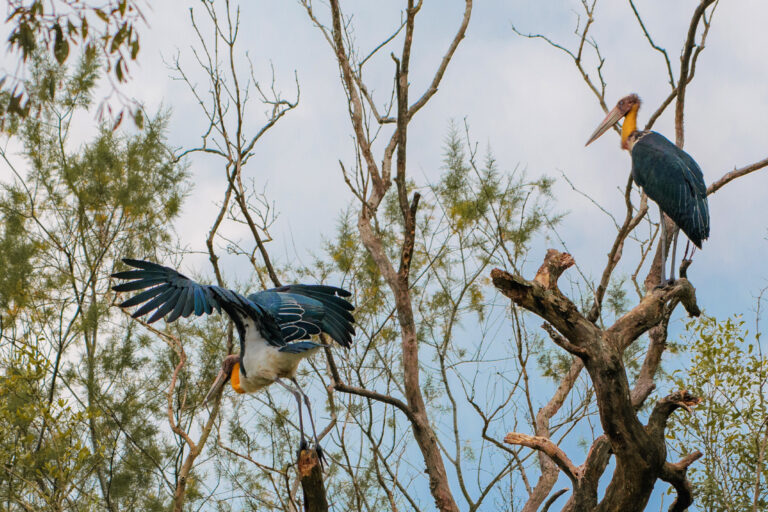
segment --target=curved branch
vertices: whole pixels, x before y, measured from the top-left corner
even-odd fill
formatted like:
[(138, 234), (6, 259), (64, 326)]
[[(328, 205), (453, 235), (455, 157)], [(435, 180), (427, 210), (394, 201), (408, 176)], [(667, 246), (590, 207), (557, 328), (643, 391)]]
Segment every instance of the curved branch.
[(654, 289), (644, 297), (638, 305), (620, 318), (606, 332), (606, 337), (616, 340), (623, 340), (619, 347), (623, 349), (627, 342), (631, 343), (641, 335), (662, 321), (664, 317), (672, 309), (667, 306), (675, 301), (681, 302), (690, 316), (699, 316), (701, 312), (696, 302), (695, 289), (687, 279), (681, 278), (670, 286)]
[(321, 338), (325, 344), (324, 348), (333, 381), (333, 389), (343, 392), (356, 395), (389, 404), (403, 412), (411, 422), (415, 422), (416, 419), (412, 411), (406, 403), (394, 397), (363, 388), (349, 385), (343, 382), (340, 375), (334, 359), (325, 334), (321, 334)]
[(655, 436), (663, 440), (664, 433), (669, 416), (678, 408), (682, 408), (691, 414), (691, 408), (696, 406), (701, 402), (701, 398), (694, 396), (686, 390), (682, 390), (673, 393), (663, 398), (657, 402), (652, 411), (646, 428), (650, 435)]
[(669, 508), (669, 512), (684, 512), (693, 502), (693, 498), (692, 487), (686, 476), (688, 467), (702, 456), (701, 451), (696, 451), (683, 458), (679, 463), (672, 463), (666, 462), (663, 467), (660, 478), (674, 486), (677, 492), (677, 497)]
[(580, 477), (580, 469), (573, 464), (564, 451), (548, 438), (537, 436), (532, 436), (515, 432), (510, 432), (504, 437), (504, 442), (509, 444), (525, 446), (543, 452), (552, 459), (565, 474), (570, 478), (574, 485), (577, 485)]
[(676, 143), (681, 149), (684, 145), (684, 130), (683, 125), (685, 94), (688, 81), (689, 67), (691, 63), (691, 57), (695, 43), (695, 38), (699, 22), (704, 15), (706, 10), (715, 0), (701, 0), (700, 4), (696, 8), (692, 17), (681, 60), (681, 66), (677, 90), (677, 100), (675, 114)]
[(724, 175), (718, 180), (710, 184), (707, 190), (707, 194), (709, 195), (714, 193), (727, 184), (732, 181), (743, 176), (764, 168), (768, 166), (768, 157), (755, 163), (729, 172)]
[(675, 81), (671, 66), (671, 63), (668, 55), (666, 49), (659, 46), (653, 41), (635, 5), (633, 0), (629, 0), (629, 3), (638, 22), (648, 42), (653, 49), (661, 53), (664, 57), (670, 84), (673, 89), (676, 88)]
[[(536, 314), (554, 326), (572, 344), (582, 349), (586, 349), (585, 344), (601, 336), (600, 330), (583, 316), (576, 305), (566, 297), (556, 288), (549, 290), (536, 281), (528, 281), (517, 275), (513, 275), (498, 268), (492, 270), (491, 276), (494, 286), (515, 303)], [(581, 355), (578, 350), (575, 355)]]
[(554, 493), (545, 503), (542, 509), (542, 512), (547, 512), (551, 506), (558, 498), (564, 494), (569, 490), (568, 488), (564, 488)]

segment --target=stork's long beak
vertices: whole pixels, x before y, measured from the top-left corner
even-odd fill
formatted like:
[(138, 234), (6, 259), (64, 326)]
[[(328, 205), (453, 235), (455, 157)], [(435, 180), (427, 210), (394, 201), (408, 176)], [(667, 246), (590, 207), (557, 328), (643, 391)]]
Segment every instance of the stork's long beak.
[(223, 367), (217, 376), (212, 386), (206, 396), (203, 402), (203, 405), (206, 405), (211, 398), (217, 393), (226, 382), (230, 376), (226, 368)]
[(607, 114), (605, 118), (593, 133), (585, 145), (586, 146), (593, 142), (597, 139), (611, 127), (617, 123), (626, 113), (621, 110), (617, 106)]

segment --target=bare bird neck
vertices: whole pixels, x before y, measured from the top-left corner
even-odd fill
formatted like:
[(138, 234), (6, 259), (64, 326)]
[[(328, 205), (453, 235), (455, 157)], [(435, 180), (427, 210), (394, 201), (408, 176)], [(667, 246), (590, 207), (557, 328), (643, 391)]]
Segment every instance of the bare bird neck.
[(621, 141), (622, 141), (621, 148), (629, 150), (629, 138), (632, 133), (636, 131), (637, 127), (637, 115), (639, 108), (639, 104), (634, 104), (625, 117), (622, 127)]

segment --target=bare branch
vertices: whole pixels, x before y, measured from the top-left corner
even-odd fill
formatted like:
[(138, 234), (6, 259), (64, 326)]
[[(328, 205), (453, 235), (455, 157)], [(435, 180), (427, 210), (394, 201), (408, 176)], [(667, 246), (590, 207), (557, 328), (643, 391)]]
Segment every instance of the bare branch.
[(577, 486), (580, 475), (580, 469), (574, 465), (563, 451), (553, 442), (548, 438), (523, 434), (514, 432), (510, 432), (505, 436), (504, 441), (509, 444), (524, 446), (541, 451), (551, 458), (570, 479)]
[(673, 485), (677, 492), (677, 497), (669, 508), (669, 512), (684, 512), (693, 502), (693, 492), (691, 484), (686, 478), (687, 468), (702, 456), (701, 452), (697, 451), (690, 454), (677, 463), (665, 463), (661, 475), (661, 479)]
[(613, 326), (606, 330), (606, 336), (610, 339), (621, 340), (625, 343), (630, 343), (647, 331), (661, 322), (665, 315), (671, 313), (667, 306), (668, 301), (673, 307), (678, 301), (683, 304), (690, 316), (699, 316), (701, 313), (696, 302), (695, 289), (686, 279), (678, 279), (674, 284), (664, 288), (657, 288), (646, 294), (639, 304), (616, 321)]
[(715, 182), (711, 183), (707, 189), (707, 194), (713, 194), (725, 185), (733, 180), (741, 177), (761, 169), (768, 167), (768, 158), (766, 158), (753, 164), (728, 172)]
[(704, 15), (707, 8), (717, 0), (702, 0), (695, 10), (691, 20), (686, 41), (684, 45), (681, 60), (681, 67), (678, 80), (677, 99), (675, 114), (675, 123), (676, 143), (681, 149), (684, 145), (684, 112), (685, 94), (687, 86), (692, 52), (695, 45), (695, 38), (699, 22)]
[(635, 5), (633, 0), (629, 0), (629, 3), (638, 22), (648, 42), (653, 49), (661, 53), (664, 58), (667, 70), (670, 86), (675, 90), (676, 85), (669, 57), (665, 49), (655, 44), (648, 31)]
[(594, 304), (587, 317), (590, 321), (594, 322), (600, 317), (604, 295), (607, 290), (613, 272), (620, 261), (622, 254), (625, 241), (629, 235), (641, 221), (647, 212), (647, 197), (643, 192), (640, 206), (636, 214), (633, 215), (633, 207), (631, 201), (631, 193), (633, 186), (633, 178), (630, 174), (625, 190), (625, 196), (626, 213), (623, 225), (620, 227), (611, 249), (608, 255), (608, 261), (602, 275), (601, 280), (594, 294)]
[(587, 356), (589, 352), (585, 349), (569, 342), (566, 338), (561, 335), (548, 323), (544, 323), (541, 327), (547, 332), (552, 340), (559, 346), (571, 353), (581, 356)]
[(548, 290), (557, 290), (557, 281), (563, 272), (575, 264), (575, 261), (571, 255), (567, 253), (562, 253), (554, 249), (548, 249), (544, 260), (533, 280)]
[(663, 436), (667, 421), (670, 415), (679, 408), (683, 408), (689, 413), (691, 413), (691, 409), (700, 403), (701, 399), (692, 395), (686, 390), (682, 390), (668, 395), (657, 402), (652, 411), (648, 421), (647, 428), (650, 435), (655, 436), (663, 440)]
[[(600, 53), (599, 46), (592, 40), (588, 36), (590, 28), (594, 22), (594, 13), (596, 0), (593, 0), (591, 6), (586, 0), (582, 0), (582, 4), (587, 18), (584, 28), (580, 30), (580, 17), (578, 18), (575, 33), (579, 38), (579, 43), (578, 50), (575, 52), (558, 43), (554, 42), (551, 38), (541, 34), (528, 34), (520, 32), (513, 24), (512, 29), (517, 35), (531, 39), (542, 39), (551, 46), (567, 54), (573, 61), (582, 78), (589, 88), (597, 98), (604, 112), (608, 112), (608, 107), (605, 101), (605, 97), (606, 83), (602, 73), (602, 70), (605, 60)], [(583, 49), (586, 43), (595, 51), (598, 62), (596, 69), (600, 83), (598, 87), (584, 67), (583, 62)], [(618, 128), (613, 128), (618, 131)]]
[(429, 87), (423, 94), (408, 110), (408, 118), (410, 119), (419, 110), (423, 107), (436, 92), (446, 70), (460, 42), (464, 38), (471, 14), (473, 4), (473, 0), (465, 0), (465, 8), (460, 26), (451, 43), (448, 49), (444, 55)]
[(341, 378), (325, 334), (321, 334), (321, 338), (323, 338), (326, 343), (324, 348), (329, 367), (331, 371), (333, 382), (333, 388), (342, 392), (356, 395), (392, 405), (405, 414), (409, 421), (415, 421), (413, 414), (407, 404), (397, 398), (370, 390), (346, 384)]
[(545, 503), (542, 509), (542, 512), (548, 512), (548, 511), (551, 506), (558, 498), (564, 494), (569, 490), (568, 488), (564, 488), (554, 493)]
[(537, 314), (550, 323), (572, 343), (580, 347), (587, 340), (599, 338), (601, 334), (599, 329), (582, 315), (574, 304), (557, 290), (548, 290), (536, 282), (529, 282), (519, 276), (512, 275), (500, 269), (495, 269), (490, 273), (495, 287), (517, 304)]

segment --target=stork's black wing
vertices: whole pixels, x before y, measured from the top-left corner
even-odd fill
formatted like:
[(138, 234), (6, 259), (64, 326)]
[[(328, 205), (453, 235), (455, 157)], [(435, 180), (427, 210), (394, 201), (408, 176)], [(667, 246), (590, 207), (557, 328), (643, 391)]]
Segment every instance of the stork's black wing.
[(283, 338), (287, 341), (308, 339), (312, 335), (325, 332), (343, 346), (349, 348), (355, 331), (352, 325), (354, 318), (351, 313), (354, 309), (353, 305), (343, 298), (352, 295), (348, 291), (335, 287), (320, 285), (307, 285), (295, 284), (255, 293), (247, 297), (253, 302), (261, 306), (275, 317), (282, 330)]
[(692, 157), (657, 132), (647, 132), (639, 138), (632, 150), (632, 171), (634, 179), (643, 189), (650, 199), (656, 202), (662, 211), (667, 214), (697, 247), (701, 248), (701, 241), (709, 237), (709, 213), (705, 183), (701, 169)]
[(112, 274), (114, 278), (128, 280), (127, 282), (114, 286), (113, 290), (120, 292), (143, 291), (121, 303), (119, 307), (128, 307), (144, 304), (131, 315), (135, 318), (154, 312), (147, 322), (152, 323), (164, 317), (166, 322), (171, 322), (180, 317), (187, 317), (193, 314), (197, 316), (223, 310), (233, 320), (242, 339), (244, 335), (244, 320), (248, 318), (253, 320), (260, 333), (270, 345), (281, 347), (286, 344), (276, 320), (268, 311), (236, 292), (214, 285), (202, 285), (193, 281), (175, 270), (151, 262), (131, 259), (123, 259), (124, 263), (138, 269)]

